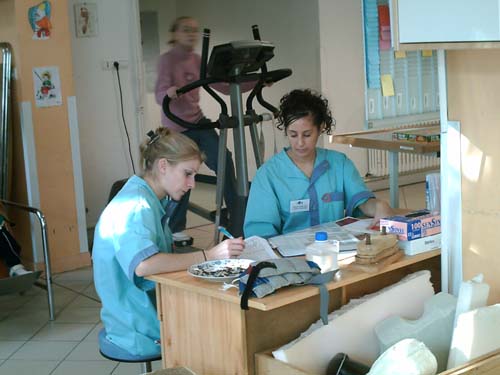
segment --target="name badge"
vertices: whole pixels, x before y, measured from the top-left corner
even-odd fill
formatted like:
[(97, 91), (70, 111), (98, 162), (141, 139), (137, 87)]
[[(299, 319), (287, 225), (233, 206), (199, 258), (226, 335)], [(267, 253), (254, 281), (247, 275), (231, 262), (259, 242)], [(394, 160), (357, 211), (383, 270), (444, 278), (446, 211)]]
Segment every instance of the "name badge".
[(310, 199), (305, 199), (301, 200), (298, 200), (290, 201), (290, 212), (292, 213), (301, 212), (305, 212), (309, 211), (310, 201)]

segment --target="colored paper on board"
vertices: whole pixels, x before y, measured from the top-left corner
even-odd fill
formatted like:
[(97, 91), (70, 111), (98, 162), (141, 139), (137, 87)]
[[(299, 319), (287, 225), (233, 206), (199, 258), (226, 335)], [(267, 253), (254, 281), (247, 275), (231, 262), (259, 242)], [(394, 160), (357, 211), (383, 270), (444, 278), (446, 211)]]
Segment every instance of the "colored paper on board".
[(392, 76), (389, 74), (384, 74), (386, 75), (381, 75), (381, 79), (382, 91), (383, 96), (394, 96), (394, 88)]
[(395, 58), (398, 59), (406, 58), (406, 52), (404, 51), (395, 51), (394, 54)]
[(431, 50), (422, 50), (422, 57), (432, 57), (433, 53), (433, 51)]

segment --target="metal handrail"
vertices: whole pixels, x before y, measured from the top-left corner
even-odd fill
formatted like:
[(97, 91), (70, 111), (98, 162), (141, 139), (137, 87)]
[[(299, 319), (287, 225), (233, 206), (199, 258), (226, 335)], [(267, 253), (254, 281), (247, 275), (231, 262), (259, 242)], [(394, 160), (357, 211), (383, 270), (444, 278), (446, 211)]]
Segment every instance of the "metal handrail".
[(52, 276), (50, 262), (50, 255), (48, 241), (46, 220), (43, 214), (39, 209), (18, 203), (0, 199), (0, 202), (7, 206), (17, 208), (31, 213), (36, 215), (40, 223), (41, 229), (43, 250), (45, 267), (46, 284), (48, 297), (49, 313), (50, 319), (51, 321), (55, 319), (54, 304), (52, 284)]
[(10, 119), (10, 91), (11, 69), (12, 51), (10, 43), (0, 42), (0, 48), (2, 52), (2, 81), (1, 104), (0, 141), (0, 198), (7, 198), (7, 189), (8, 161), (7, 163), (9, 145), (8, 136), (8, 131)]

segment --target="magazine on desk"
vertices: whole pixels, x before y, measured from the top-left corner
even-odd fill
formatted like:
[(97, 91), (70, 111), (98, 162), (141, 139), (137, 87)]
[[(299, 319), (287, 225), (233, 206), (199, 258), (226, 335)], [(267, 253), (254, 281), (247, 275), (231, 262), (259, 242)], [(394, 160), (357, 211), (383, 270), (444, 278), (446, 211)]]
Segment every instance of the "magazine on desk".
[[(340, 253), (348, 253), (351, 255), (356, 252), (359, 240), (355, 234), (371, 233), (375, 232), (369, 228), (372, 219), (366, 220), (361, 220), (353, 218), (345, 218), (336, 222), (328, 222), (301, 230), (269, 238), (269, 243), (284, 257), (288, 257), (304, 255), (306, 247), (314, 242), (315, 233), (319, 231), (327, 232), (329, 240), (338, 240), (340, 243)], [(352, 231), (347, 228), (351, 227), (356, 229)], [(339, 222), (344, 225), (336, 224)]]

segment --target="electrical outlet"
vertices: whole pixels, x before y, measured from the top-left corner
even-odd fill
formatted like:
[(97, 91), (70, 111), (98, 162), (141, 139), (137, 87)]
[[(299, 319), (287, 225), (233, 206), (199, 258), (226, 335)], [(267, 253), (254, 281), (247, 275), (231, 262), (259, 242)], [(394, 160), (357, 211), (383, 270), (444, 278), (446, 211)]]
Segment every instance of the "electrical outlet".
[(121, 69), (128, 67), (128, 60), (126, 59), (111, 59), (107, 60), (103, 60), (102, 63), (102, 69), (105, 70), (114, 70), (115, 68), (114, 63), (117, 62), (118, 62), (119, 65), (118, 68)]

